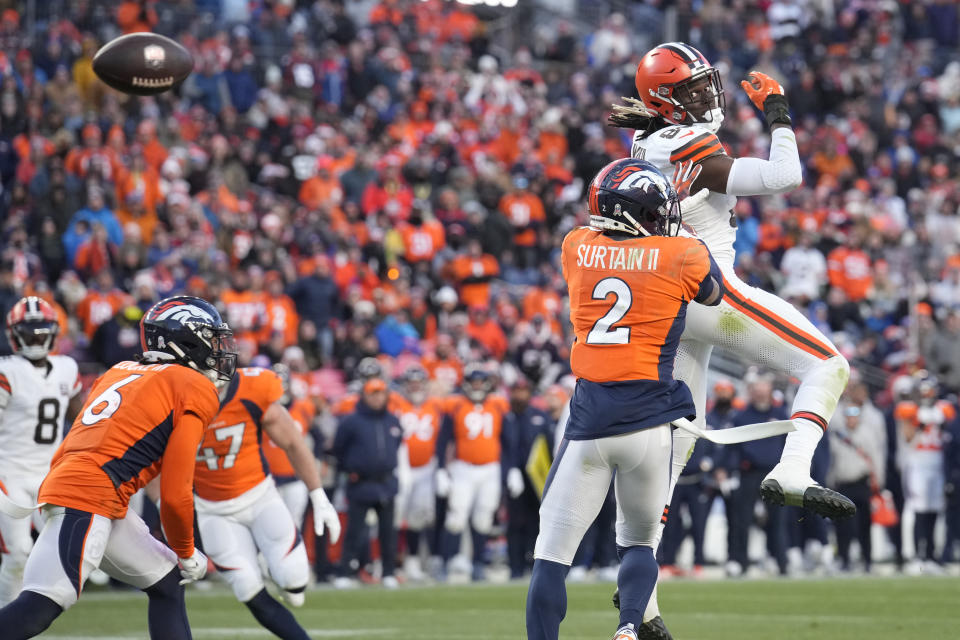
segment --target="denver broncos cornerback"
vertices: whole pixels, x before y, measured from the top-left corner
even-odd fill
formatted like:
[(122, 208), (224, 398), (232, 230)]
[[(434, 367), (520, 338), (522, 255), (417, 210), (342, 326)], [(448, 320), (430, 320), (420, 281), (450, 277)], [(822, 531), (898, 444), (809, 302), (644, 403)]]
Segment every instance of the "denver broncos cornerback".
[[(675, 363), (675, 375), (690, 386), (697, 408), (697, 426), (704, 428), (707, 366), (714, 344), (735, 352), (748, 361), (758, 363), (800, 380), (791, 415), (797, 430), (788, 434), (781, 460), (761, 485), (761, 496), (768, 502), (801, 506), (827, 517), (848, 517), (856, 511), (853, 503), (843, 495), (815, 484), (809, 474), (812, 457), (848, 380), (849, 365), (828, 339), (791, 305), (770, 293), (743, 283), (733, 271), (736, 220), (732, 212), (737, 196), (768, 195), (789, 192), (802, 182), (801, 166), (783, 87), (763, 73), (753, 72), (742, 86), (755, 106), (763, 111), (772, 135), (769, 159), (727, 157), (716, 135), (723, 119), (724, 95), (718, 72), (697, 49), (683, 43), (665, 43), (650, 50), (639, 62), (635, 83), (641, 99), (630, 106), (616, 105), (610, 120), (613, 125), (636, 129), (631, 155), (649, 161), (667, 174), (677, 162), (697, 162), (704, 168), (683, 204), (684, 222), (705, 242), (721, 268), (727, 293), (721, 305), (712, 308), (691, 306)], [(693, 436), (676, 429), (671, 487), (675, 485), (695, 442)], [(646, 619), (659, 617), (655, 595)], [(669, 638), (666, 629), (649, 637)]]
[[(232, 378), (237, 361), (232, 333), (211, 304), (196, 297), (174, 297), (159, 302), (149, 309), (141, 321), (142, 362), (119, 362), (94, 383), (86, 403), (53, 458), (51, 468), (40, 489), (38, 499), (44, 506), (46, 522), (24, 568), (24, 591), (0, 612), (0, 628), (5, 639), (18, 640), (41, 634), (55, 618), (77, 601), (88, 574), (99, 566), (109, 575), (147, 592), (149, 635), (154, 640), (188, 640), (191, 636), (181, 584), (204, 577), (208, 560), (193, 544), (193, 460), (205, 426), (215, 416), (219, 403), (217, 387)], [(154, 538), (141, 518), (127, 507), (131, 496), (160, 474), (161, 478), (160, 516), (169, 547)]]
[[(571, 369), (578, 378), (564, 437), (549, 474), (540, 511), (540, 531), (535, 548), (535, 561), (527, 602), (527, 637), (532, 640), (556, 640), (566, 609), (565, 577), (584, 533), (597, 515), (614, 478), (618, 512), (615, 537), (621, 562), (618, 581), (621, 597), (620, 624), (614, 640), (636, 640), (636, 630), (656, 581), (657, 565), (654, 555), (658, 525), (668, 493), (672, 443), (670, 421), (693, 414), (695, 404), (685, 383), (673, 380), (674, 361), (690, 300), (716, 306), (724, 295), (720, 270), (701, 240), (676, 236), (681, 226), (678, 196), (669, 180), (650, 162), (624, 158), (604, 167), (589, 187), (590, 226), (572, 230), (563, 241), (561, 262), (570, 297), (570, 316), (576, 337), (571, 350)], [(681, 164), (673, 180), (683, 189), (700, 171)]]
[(309, 565), (305, 548), (299, 529), (278, 491), (264, 456), (262, 442), (264, 434), (284, 451), (297, 476), (306, 484), (313, 507), (315, 531), (319, 537), (329, 526), (331, 543), (336, 543), (340, 530), (339, 520), (323, 489), (314, 457), (294, 420), (282, 404), (283, 384), (279, 376), (269, 369), (244, 368), (238, 370), (228, 386), (218, 414), (206, 430), (197, 454), (194, 486), (198, 526), (208, 555), (232, 589), (236, 598), (245, 604), (260, 624), (284, 640), (307, 640), (308, 636), (289, 611), (267, 593), (258, 562), (258, 552), (263, 554), (272, 578), (292, 606), (302, 606), (309, 577)]
[[(61, 440), (64, 418), (71, 422), (78, 412), (81, 386), (76, 362), (67, 355), (50, 355), (59, 330), (55, 309), (44, 300), (32, 296), (21, 299), (13, 306), (6, 318), (6, 332), (15, 355), (0, 359), (0, 485), (1, 499), (8, 499), (18, 506), (36, 505), (40, 485), (49, 468), (50, 461)], [(33, 546), (30, 517), (15, 517), (2, 512), (0, 507), (0, 606), (6, 605), (18, 595), (21, 589), (24, 565)]]

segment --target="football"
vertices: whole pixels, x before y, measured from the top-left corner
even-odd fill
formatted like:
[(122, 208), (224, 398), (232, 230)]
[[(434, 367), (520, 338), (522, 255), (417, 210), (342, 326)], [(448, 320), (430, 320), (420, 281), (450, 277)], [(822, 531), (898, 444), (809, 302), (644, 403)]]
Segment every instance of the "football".
[(94, 72), (107, 85), (121, 92), (137, 95), (154, 95), (167, 91), (187, 78), (193, 69), (193, 60), (191, 55), (183, 46), (171, 39), (158, 34), (139, 32), (118, 37), (100, 48), (94, 57), (92, 64)]

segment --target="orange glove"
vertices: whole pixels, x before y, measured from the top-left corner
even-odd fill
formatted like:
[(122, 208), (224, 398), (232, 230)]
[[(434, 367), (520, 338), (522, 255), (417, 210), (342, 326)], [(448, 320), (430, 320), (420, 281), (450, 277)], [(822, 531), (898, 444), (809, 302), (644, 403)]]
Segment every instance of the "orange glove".
[(741, 86), (758, 110), (763, 110), (766, 97), (772, 94), (779, 95), (784, 95), (784, 89), (779, 83), (769, 76), (760, 72), (755, 71), (748, 74), (750, 81), (742, 81)]
[(741, 81), (741, 86), (756, 107), (764, 112), (768, 126), (775, 124), (784, 124), (788, 126), (792, 124), (789, 114), (789, 108), (782, 85), (766, 74), (754, 71), (748, 74), (750, 81)]

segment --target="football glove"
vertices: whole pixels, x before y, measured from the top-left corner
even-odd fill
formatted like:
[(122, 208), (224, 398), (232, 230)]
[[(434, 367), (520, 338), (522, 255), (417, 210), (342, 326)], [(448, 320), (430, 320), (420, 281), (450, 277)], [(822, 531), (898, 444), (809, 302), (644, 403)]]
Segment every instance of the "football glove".
[(766, 74), (754, 71), (748, 74), (750, 81), (742, 81), (741, 86), (757, 109), (763, 110), (768, 127), (772, 127), (773, 124), (779, 124), (792, 125), (792, 121), (789, 115), (789, 107), (782, 85)]
[(678, 196), (681, 201), (689, 195), (689, 189), (699, 176), (702, 170), (702, 165), (694, 163), (692, 160), (687, 162), (677, 162), (672, 181), (675, 190)]
[(506, 481), (508, 492), (511, 498), (516, 498), (522, 494), (524, 490), (524, 481), (522, 472), (518, 468), (514, 467), (507, 472)]
[(317, 488), (310, 492), (309, 496), (313, 507), (314, 525), (316, 536), (322, 536), (326, 527), (329, 532), (329, 540), (330, 544), (335, 544), (340, 537), (341, 529), (341, 524), (336, 510), (330, 502), (322, 488)]
[(204, 577), (207, 571), (208, 561), (206, 557), (200, 550), (195, 548), (193, 554), (188, 558), (179, 558), (178, 563), (182, 578), (178, 584), (183, 585), (200, 580)]
[(444, 498), (449, 495), (452, 482), (448, 471), (444, 468), (441, 468), (436, 471), (435, 478), (435, 490), (438, 497)]

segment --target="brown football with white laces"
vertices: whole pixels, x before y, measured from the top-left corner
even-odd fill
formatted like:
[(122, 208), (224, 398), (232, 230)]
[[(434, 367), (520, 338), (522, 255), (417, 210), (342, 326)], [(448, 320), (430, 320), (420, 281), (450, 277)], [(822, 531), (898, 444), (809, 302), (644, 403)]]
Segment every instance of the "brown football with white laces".
[(178, 85), (189, 76), (193, 69), (193, 60), (191, 55), (182, 45), (162, 35), (150, 33), (133, 33), (116, 38), (100, 48), (94, 57), (92, 64), (94, 72), (107, 85), (121, 92), (136, 95), (154, 95), (165, 92)]

